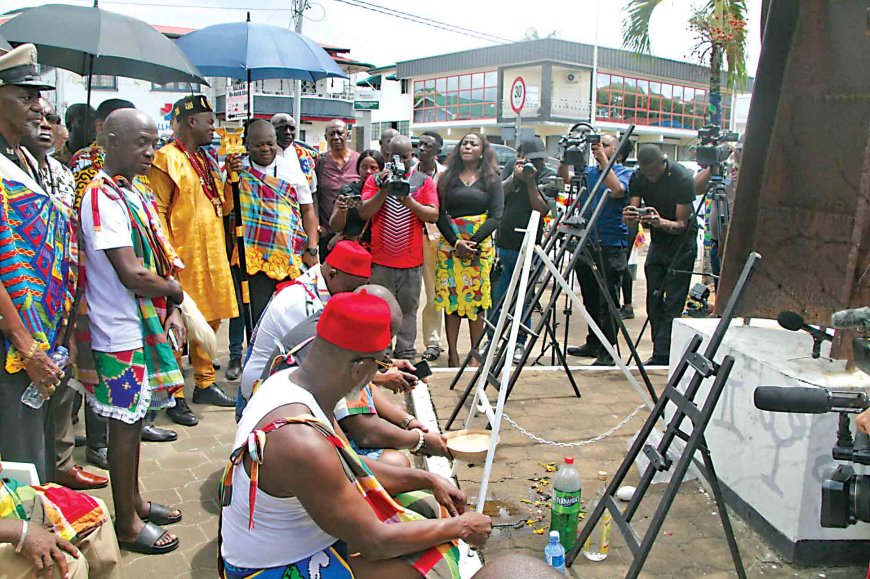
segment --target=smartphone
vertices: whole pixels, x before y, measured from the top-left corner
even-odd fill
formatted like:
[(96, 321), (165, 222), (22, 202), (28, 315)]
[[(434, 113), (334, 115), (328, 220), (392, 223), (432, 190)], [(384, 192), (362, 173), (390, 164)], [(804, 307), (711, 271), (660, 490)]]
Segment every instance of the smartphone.
[(650, 215), (651, 211), (651, 208), (647, 207), (639, 207), (641, 208), (636, 208), (636, 212), (640, 215), (643, 216)]
[(416, 369), (414, 373), (418, 379), (422, 379), (432, 375), (433, 373), (427, 360), (421, 360), (415, 363), (414, 365)]
[(359, 209), (362, 203), (362, 199), (360, 195), (347, 195), (346, 198), (346, 202), (349, 209)]

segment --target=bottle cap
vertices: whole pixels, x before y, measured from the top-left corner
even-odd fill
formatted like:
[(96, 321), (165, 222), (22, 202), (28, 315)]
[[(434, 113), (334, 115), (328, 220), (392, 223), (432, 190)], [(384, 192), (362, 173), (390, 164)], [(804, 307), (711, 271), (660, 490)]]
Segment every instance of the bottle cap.
[(553, 543), (561, 541), (560, 540), (560, 535), (559, 531), (555, 530), (549, 532), (549, 542)]
[(564, 463), (567, 464), (571, 465), (574, 464), (574, 458), (572, 457), (565, 457), (564, 459)]
[(606, 481), (608, 477), (608, 473), (605, 471), (598, 471), (597, 476), (598, 476), (598, 480), (605, 481)]

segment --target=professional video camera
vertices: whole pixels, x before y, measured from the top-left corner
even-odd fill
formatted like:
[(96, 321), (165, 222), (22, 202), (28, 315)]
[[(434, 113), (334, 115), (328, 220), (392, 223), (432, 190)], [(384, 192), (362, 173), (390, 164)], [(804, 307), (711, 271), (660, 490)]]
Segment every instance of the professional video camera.
[(556, 157), (564, 164), (576, 166), (586, 166), (589, 152), (589, 145), (600, 143), (601, 137), (589, 123), (585, 122), (579, 122), (572, 126), (567, 134), (561, 137), (558, 144), (559, 150)]
[(410, 183), (407, 177), (407, 173), (403, 161), (399, 155), (394, 155), (391, 162), (385, 163), (385, 168), (388, 172), (386, 183), (388, 196), (403, 197), (410, 195)]
[(725, 143), (732, 142), (737, 142), (739, 138), (738, 134), (734, 132), (722, 130), (719, 126), (713, 125), (708, 125), (698, 130), (698, 137), (700, 144), (695, 148), (696, 156), (696, 161), (702, 168), (708, 168), (721, 169), (722, 164), (724, 164), (731, 155), (731, 148)]
[[(777, 412), (818, 414), (830, 412), (839, 412), (837, 441), (832, 450), (833, 459), (864, 465), (870, 465), (870, 435), (858, 430), (853, 439), (848, 414), (860, 413), (870, 408), (870, 397), (867, 393), (856, 391), (840, 391), (817, 387), (791, 387), (761, 386), (755, 389), (754, 398), (755, 406), (762, 410)], [(870, 475), (858, 475), (848, 464), (839, 464), (822, 484), (822, 502), (820, 521), (822, 528), (844, 528), (859, 522), (870, 522)], [(870, 331), (870, 307), (836, 312), (832, 317), (832, 326), (839, 329), (856, 328)], [(856, 365), (862, 372), (870, 374), (870, 339), (860, 335), (853, 339)]]

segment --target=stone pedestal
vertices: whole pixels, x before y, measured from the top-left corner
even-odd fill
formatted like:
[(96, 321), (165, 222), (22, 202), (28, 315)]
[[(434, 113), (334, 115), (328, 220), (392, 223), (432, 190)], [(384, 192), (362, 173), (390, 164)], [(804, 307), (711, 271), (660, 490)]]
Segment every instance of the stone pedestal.
[[(759, 385), (816, 386), (837, 389), (870, 388), (870, 377), (858, 371), (846, 372), (844, 362), (810, 358), (812, 339), (806, 332), (791, 332), (781, 329), (774, 320), (753, 320), (747, 327), (741, 319), (733, 321), (715, 358), (719, 363), (726, 354), (735, 357), (734, 368), (706, 432), (714, 463), (729, 505), (766, 538), (785, 557), (800, 563), (866, 562), (870, 553), (870, 524), (860, 523), (845, 529), (823, 529), (819, 522), (822, 482), (837, 463), (831, 458), (831, 449), (836, 442), (837, 414), (816, 415), (770, 413), (756, 409), (753, 402), (754, 389)], [(681, 319), (674, 322), (671, 355), (672, 367), (679, 360), (688, 341), (697, 333), (705, 337), (702, 353), (719, 320), (713, 319)], [(702, 386), (696, 401), (705, 400), (711, 379)], [(857, 473), (870, 474), (870, 468), (854, 465)], [(830, 343), (822, 347), (823, 356), (829, 353)], [(681, 391), (689, 379), (684, 377)]]

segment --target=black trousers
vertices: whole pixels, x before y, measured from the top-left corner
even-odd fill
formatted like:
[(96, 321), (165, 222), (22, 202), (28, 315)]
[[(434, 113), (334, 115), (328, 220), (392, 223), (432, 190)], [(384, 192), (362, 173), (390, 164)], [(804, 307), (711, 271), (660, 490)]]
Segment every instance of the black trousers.
[[(611, 345), (617, 343), (617, 325), (594, 274), (591, 260), (594, 259), (604, 280), (607, 291), (615, 305), (619, 305), (619, 293), (622, 286), (623, 276), (627, 274), (627, 249), (622, 247), (593, 247), (577, 261), (575, 269), (585, 307), (605, 336)], [(592, 346), (601, 346), (600, 340), (590, 329), (587, 334), (586, 343)]]
[[(684, 309), (690, 285), (697, 249), (694, 236), (678, 252), (667, 247), (664, 251), (653, 243), (648, 254), (644, 267), (647, 286), (647, 310), (653, 338), (653, 356), (659, 358), (669, 358), (673, 320), (681, 316)], [(668, 272), (669, 266), (678, 271)]]

